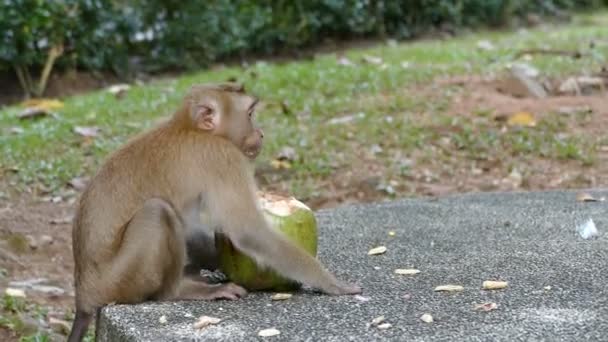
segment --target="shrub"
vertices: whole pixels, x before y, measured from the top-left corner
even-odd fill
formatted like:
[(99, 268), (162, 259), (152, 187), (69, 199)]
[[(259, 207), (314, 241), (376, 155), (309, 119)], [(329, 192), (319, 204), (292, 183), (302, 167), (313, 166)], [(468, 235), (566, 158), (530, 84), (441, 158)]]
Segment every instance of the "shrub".
[[(53, 65), (63, 68), (80, 68), (92, 70), (112, 70), (124, 75), (130, 68), (129, 58), (140, 63), (136, 66), (152, 72), (171, 68), (186, 69), (204, 66), (223, 57), (254, 52), (271, 53), (281, 49), (308, 46), (329, 38), (339, 39), (353, 37), (390, 36), (400, 39), (413, 37), (427, 30), (446, 24), (455, 27), (478, 26), (482, 25), (499, 26), (531, 12), (554, 15), (563, 10), (591, 8), (608, 5), (608, 0), (321, 0), (296, 1), (284, 0), (261, 1), (239, 0), (182, 1), (178, 0), (52, 0), (0, 0), (0, 70), (14, 69), (26, 93), (40, 96)], [(40, 73), (40, 80), (33, 83), (31, 73)]]

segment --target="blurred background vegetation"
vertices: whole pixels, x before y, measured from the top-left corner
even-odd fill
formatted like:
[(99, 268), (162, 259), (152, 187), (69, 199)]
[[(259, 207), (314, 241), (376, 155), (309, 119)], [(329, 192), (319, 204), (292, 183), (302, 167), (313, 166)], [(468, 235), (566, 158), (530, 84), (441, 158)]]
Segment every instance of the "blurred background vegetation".
[(331, 39), (376, 38), (409, 39), (435, 30), (452, 31), (474, 27), (503, 27), (531, 19), (531, 15), (559, 17), (573, 9), (588, 10), (608, 5), (608, 0), (389, 0), (321, 0), (299, 1), (283, 0), (261, 1), (230, 0), (192, 1), (166, 0), (138, 0), (132, 1), (110, 0), (6, 0), (0, 2), (0, 74), (15, 75), (26, 95), (42, 95), (48, 77), (52, 70), (79, 70), (112, 72), (126, 79), (138, 72), (154, 72), (182, 70), (205, 67), (221, 58), (241, 56), (252, 53), (271, 54), (315, 45)]

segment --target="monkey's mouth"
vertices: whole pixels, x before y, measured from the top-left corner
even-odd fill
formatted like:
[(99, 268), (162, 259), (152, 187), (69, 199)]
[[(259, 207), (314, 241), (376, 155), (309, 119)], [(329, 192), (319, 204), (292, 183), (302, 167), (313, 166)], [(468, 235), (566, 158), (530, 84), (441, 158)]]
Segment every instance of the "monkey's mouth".
[(251, 159), (255, 159), (259, 153), (259, 150), (247, 150), (249, 151), (245, 151), (244, 153), (247, 157)]

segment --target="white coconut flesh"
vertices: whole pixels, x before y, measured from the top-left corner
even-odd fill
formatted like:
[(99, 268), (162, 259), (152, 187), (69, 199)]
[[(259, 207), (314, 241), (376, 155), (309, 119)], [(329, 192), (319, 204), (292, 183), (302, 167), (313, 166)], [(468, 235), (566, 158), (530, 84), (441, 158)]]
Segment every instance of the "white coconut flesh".
[(300, 210), (305, 210), (310, 211), (310, 208), (300, 201), (292, 197), (287, 197), (268, 193), (258, 192), (258, 198), (261, 208), (270, 214), (276, 216), (282, 217), (286, 217), (292, 215), (295, 211)]

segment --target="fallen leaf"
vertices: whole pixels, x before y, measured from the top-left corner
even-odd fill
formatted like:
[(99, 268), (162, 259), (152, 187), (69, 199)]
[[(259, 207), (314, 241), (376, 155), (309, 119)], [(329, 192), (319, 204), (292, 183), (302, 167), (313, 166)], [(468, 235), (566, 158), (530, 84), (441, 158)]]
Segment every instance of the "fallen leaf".
[(202, 329), (210, 325), (215, 325), (221, 322), (221, 320), (222, 319), (204, 315), (199, 317), (197, 321), (193, 325), (194, 329)]
[(268, 329), (264, 329), (258, 332), (258, 336), (263, 337), (269, 337), (276, 336), (280, 334), (280, 331), (274, 328), (270, 328)]
[(296, 160), (297, 156), (296, 152), (294, 148), (289, 146), (284, 146), (286, 147), (281, 148), (276, 158), (276, 160), (283, 161), (288, 161), (292, 162), (292, 161)]
[(107, 90), (110, 94), (114, 95), (118, 98), (121, 98), (131, 87), (130, 85), (126, 84), (116, 84), (118, 85), (113, 85), (107, 88)]
[(355, 66), (355, 64), (347, 58), (345, 57), (340, 57), (338, 60), (338, 64), (344, 66)]
[(372, 326), (376, 326), (384, 322), (385, 321), (385, 317), (383, 316), (379, 316), (373, 319), (372, 320), (370, 324)]
[(271, 166), (276, 169), (289, 169), (291, 168), (291, 164), (289, 161), (285, 160), (279, 160), (275, 159), (270, 162)]
[(420, 270), (416, 269), (395, 269), (394, 273), (400, 275), (414, 275), (420, 273)]
[(369, 250), (368, 255), (375, 255), (384, 254), (387, 250), (388, 249), (384, 246), (378, 246), (380, 247), (376, 247)]
[(15, 134), (20, 134), (24, 133), (24, 129), (23, 128), (14, 126), (10, 128), (10, 133)]
[(368, 55), (366, 55), (362, 57), (362, 59), (363, 61), (370, 64), (381, 65), (383, 64), (383, 62), (382, 58), (374, 56)]
[(511, 126), (519, 126), (532, 127), (536, 126), (536, 120), (534, 116), (530, 113), (528, 112), (517, 112), (509, 117), (507, 121), (507, 124)]
[(392, 324), (388, 323), (383, 323), (377, 326), (377, 328), (381, 330), (386, 330), (390, 328), (391, 326), (392, 328)]
[(75, 177), (70, 180), (67, 184), (76, 190), (84, 190), (89, 180), (89, 178), (85, 177)]
[(26, 296), (25, 291), (21, 289), (10, 288), (6, 288), (5, 290), (5, 294), (11, 297), (16, 297), (25, 298)]
[(605, 201), (605, 197), (597, 198), (594, 197), (590, 194), (580, 192), (582, 193), (578, 193), (576, 197), (577, 201), (582, 202), (594, 202)]
[(52, 317), (50, 317), (48, 322), (49, 326), (52, 330), (56, 332), (64, 335), (68, 335), (71, 329), (71, 325), (67, 321), (59, 319)]
[(67, 216), (65, 217), (54, 219), (52, 219), (48, 222), (52, 225), (68, 224), (72, 222), (73, 217), (71, 216)]
[(434, 320), (432, 316), (433, 315), (427, 314), (423, 314), (420, 318), (423, 322), (428, 323), (432, 323)]
[(21, 106), (29, 108), (36, 108), (49, 111), (51, 110), (60, 109), (64, 107), (63, 102), (55, 99), (46, 99), (40, 98), (42, 99), (31, 99), (21, 102)]
[(73, 131), (81, 136), (86, 137), (94, 137), (98, 136), (100, 129), (97, 127), (76, 126), (75, 126), (73, 129)]
[(495, 47), (490, 41), (486, 40), (481, 40), (477, 42), (477, 47), (482, 50), (490, 51), (495, 49)]
[(475, 305), (474, 310), (483, 311), (487, 312), (490, 311), (495, 310), (498, 306), (497, 304), (492, 302), (487, 302), (489, 303), (477, 304)]
[(463, 291), (464, 289), (464, 287), (459, 285), (440, 285), (442, 286), (437, 286), (434, 290), (434, 291), (439, 292), (454, 292)]
[(492, 290), (503, 289), (507, 287), (508, 286), (508, 282), (504, 281), (484, 281), (482, 285), (482, 288), (486, 290)]
[(292, 296), (292, 294), (288, 293), (275, 293), (271, 298), (271, 300), (275, 301), (286, 300), (291, 298)]
[(49, 116), (53, 116), (55, 115), (51, 112), (45, 109), (37, 108), (27, 108), (20, 113), (16, 116), (21, 120), (32, 119), (44, 117)]

